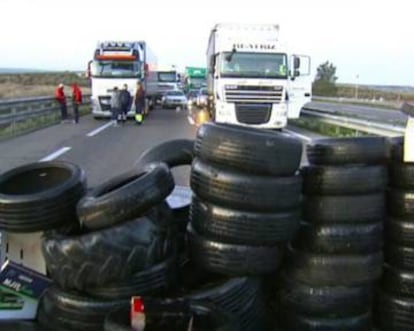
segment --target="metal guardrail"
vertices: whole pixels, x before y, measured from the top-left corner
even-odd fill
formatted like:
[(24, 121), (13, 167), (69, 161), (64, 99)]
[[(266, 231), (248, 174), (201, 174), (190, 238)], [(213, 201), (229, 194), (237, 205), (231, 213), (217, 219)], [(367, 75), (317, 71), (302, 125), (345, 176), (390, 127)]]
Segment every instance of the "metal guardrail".
[(405, 133), (405, 128), (401, 126), (392, 125), (375, 122), (370, 120), (358, 119), (342, 116), (326, 114), (318, 111), (306, 109), (302, 109), (301, 115), (305, 117), (316, 118), (321, 122), (360, 131), (377, 135), (392, 137), (396, 136), (400, 136)]
[[(60, 108), (54, 97), (35, 97), (33, 98), (26, 98), (10, 100), (0, 100), (0, 128), (3, 132), (7, 131), (7, 136), (12, 136), (17, 132), (21, 132), (21, 127), (25, 127), (28, 121), (35, 128), (43, 126), (41, 125), (37, 126), (37, 124), (32, 122), (39, 120), (40, 124), (45, 122), (41, 121), (42, 117), (50, 116), (52, 122), (57, 121), (60, 117)], [(88, 105), (90, 102), (90, 95), (84, 95), (84, 105)], [(67, 100), (68, 108), (68, 112), (70, 112), (72, 105), (72, 100), (68, 96)]]

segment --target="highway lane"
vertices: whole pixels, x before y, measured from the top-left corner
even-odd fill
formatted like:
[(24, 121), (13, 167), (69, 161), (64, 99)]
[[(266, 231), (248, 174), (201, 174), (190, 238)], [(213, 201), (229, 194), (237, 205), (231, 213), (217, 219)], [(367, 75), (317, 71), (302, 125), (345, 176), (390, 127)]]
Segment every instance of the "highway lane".
[(397, 110), (393, 109), (388, 109), (376, 107), (338, 103), (321, 102), (317, 102), (313, 101), (305, 105), (304, 109), (317, 110), (325, 112), (330, 114), (341, 115), (352, 117), (365, 119), (388, 124), (400, 125), (405, 126), (408, 116)]
[[(122, 172), (131, 168), (136, 160), (146, 149), (166, 141), (183, 138), (194, 139), (196, 134), (197, 127), (189, 123), (187, 111), (180, 111), (161, 109), (153, 110), (142, 126), (136, 126), (131, 119), (123, 126), (113, 127), (108, 120), (95, 120), (90, 115), (82, 117), (79, 125), (69, 123), (56, 125), (31, 133), (5, 141), (0, 142), (0, 173), (20, 165), (41, 160), (54, 159), (65, 160), (79, 165), (85, 170), (88, 180), (88, 186), (92, 187)], [(186, 166), (173, 170), (177, 185), (188, 185), (189, 175), (189, 167)], [(286, 132), (306, 142), (320, 136), (292, 127), (288, 127)], [(307, 163), (304, 155), (302, 162)]]

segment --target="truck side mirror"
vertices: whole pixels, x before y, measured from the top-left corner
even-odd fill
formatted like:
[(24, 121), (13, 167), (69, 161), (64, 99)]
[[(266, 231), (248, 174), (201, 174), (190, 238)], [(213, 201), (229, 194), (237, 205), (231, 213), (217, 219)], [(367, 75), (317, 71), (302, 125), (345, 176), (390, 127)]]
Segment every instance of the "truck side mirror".
[(294, 59), (294, 69), (299, 69), (300, 67), (300, 58), (295, 56)]

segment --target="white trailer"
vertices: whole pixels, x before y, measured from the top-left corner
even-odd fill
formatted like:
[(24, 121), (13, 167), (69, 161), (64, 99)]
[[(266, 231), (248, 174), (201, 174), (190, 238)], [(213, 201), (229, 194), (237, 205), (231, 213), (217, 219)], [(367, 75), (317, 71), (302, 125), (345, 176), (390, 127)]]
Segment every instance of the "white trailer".
[(161, 99), (165, 92), (175, 90), (179, 90), (181, 85), (180, 73), (178, 73), (175, 65), (158, 65), (157, 70), (150, 72), (147, 78), (147, 96), (151, 99), (153, 104), (161, 101)]
[(270, 24), (217, 24), (212, 30), (210, 34), (207, 52), (207, 65), (208, 69), (207, 84), (209, 97), (208, 108), (214, 121), (262, 128), (279, 129), (286, 126), (288, 118), (298, 118), (303, 105), (311, 100), (310, 57), (292, 54), (279, 40), (279, 26)]
[[(96, 118), (101, 117), (111, 117), (110, 100), (114, 87), (122, 88), (124, 84), (128, 84), (128, 89), (132, 96), (135, 94), (137, 81), (141, 81), (146, 89), (147, 87), (147, 78), (157, 67), (157, 59), (145, 41), (106, 41), (98, 43), (95, 49), (93, 60), (89, 62), (88, 73), (91, 80), (91, 103), (93, 116)], [(134, 116), (134, 104), (127, 115)]]

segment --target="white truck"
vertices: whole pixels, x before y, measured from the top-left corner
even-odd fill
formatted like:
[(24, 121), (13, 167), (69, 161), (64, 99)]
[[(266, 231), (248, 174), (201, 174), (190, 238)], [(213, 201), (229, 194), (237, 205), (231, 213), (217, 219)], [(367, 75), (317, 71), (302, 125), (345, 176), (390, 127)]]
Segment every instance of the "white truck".
[(208, 102), (208, 109), (214, 122), (227, 123), (271, 129), (279, 129), (285, 127), (289, 118), (298, 118), (303, 105), (311, 100), (310, 57), (291, 54), (279, 40), (279, 26), (270, 24), (216, 24), (210, 34), (207, 52), (207, 62), (208, 72), (207, 76)]
[[(132, 96), (135, 94), (137, 81), (141, 81), (146, 89), (147, 87), (147, 78), (157, 67), (157, 59), (145, 41), (104, 41), (98, 43), (94, 53), (94, 58), (89, 62), (88, 69), (88, 75), (91, 80), (91, 99), (92, 113), (95, 118), (111, 116), (110, 98), (115, 86), (122, 90), (124, 84), (128, 84), (128, 89)], [(134, 116), (135, 110), (133, 104), (127, 115)]]
[(151, 100), (154, 105), (160, 102), (162, 97), (164, 93), (168, 91), (179, 90), (181, 86), (181, 81), (180, 74), (178, 73), (175, 65), (158, 65), (157, 70), (150, 72), (147, 78), (147, 85), (146, 94)]

